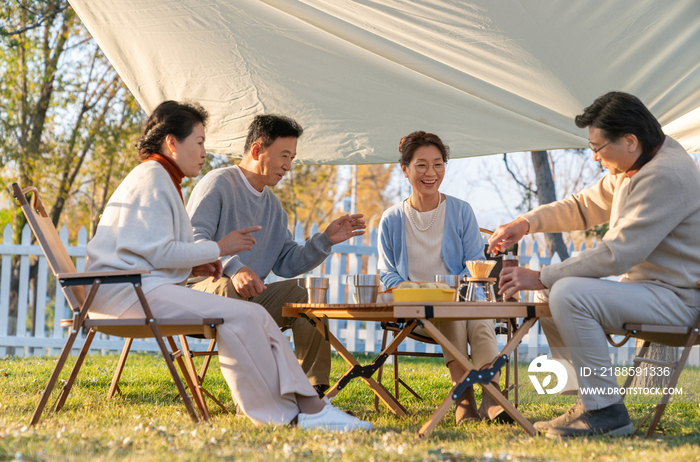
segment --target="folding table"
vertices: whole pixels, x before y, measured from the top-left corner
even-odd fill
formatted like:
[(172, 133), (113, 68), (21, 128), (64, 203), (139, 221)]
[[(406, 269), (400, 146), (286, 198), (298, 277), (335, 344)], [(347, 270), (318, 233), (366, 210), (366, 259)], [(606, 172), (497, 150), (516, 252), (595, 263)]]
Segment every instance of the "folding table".
[[(531, 435), (538, 433), (533, 426), (507, 399), (496, 386), (491, 384), (491, 378), (506, 363), (524, 336), (540, 317), (551, 317), (548, 305), (543, 303), (530, 303), (446, 302), (395, 302), (368, 304), (285, 304), (281, 314), (286, 317), (305, 317), (314, 322), (318, 330), (322, 332), (339, 354), (351, 366), (327, 393), (327, 397), (333, 397), (346, 386), (349, 381), (358, 377), (364, 380), (378, 397), (398, 416), (403, 417), (407, 415), (406, 409), (391, 395), (386, 388), (372, 377), (376, 371), (397, 348), (404, 339), (416, 325), (422, 325), (445, 351), (449, 353), (467, 371), (419, 431), (420, 436), (428, 436), (449, 410), (455, 401), (467, 387), (477, 383), (503, 407), (507, 413)], [(481, 370), (475, 369), (472, 364), (435, 326), (432, 322), (479, 319), (497, 319), (502, 318), (523, 318), (522, 323), (491, 365)], [(328, 329), (327, 319), (363, 321), (406, 322), (405, 327), (396, 335), (391, 343), (368, 365), (362, 366)]]

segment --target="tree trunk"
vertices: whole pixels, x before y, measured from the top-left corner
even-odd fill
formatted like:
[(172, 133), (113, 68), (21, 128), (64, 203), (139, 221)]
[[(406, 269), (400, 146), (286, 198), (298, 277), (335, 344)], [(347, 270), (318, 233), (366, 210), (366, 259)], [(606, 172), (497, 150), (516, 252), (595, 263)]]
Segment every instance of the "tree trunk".
[[(539, 205), (542, 205), (556, 201), (555, 187), (549, 163), (549, 157), (547, 151), (532, 151), (531, 154), (536, 177), (537, 192)], [(561, 233), (545, 233), (545, 242), (550, 256), (559, 255), (562, 262), (569, 257), (568, 252)]]
[[(662, 388), (668, 386), (670, 379), (671, 371), (664, 366), (645, 363), (640, 364), (641, 371), (640, 375), (636, 373), (633, 381), (631, 387), (636, 388), (644, 388), (655, 387)], [(668, 346), (652, 343), (643, 358), (653, 359), (670, 362), (677, 362), (679, 357), (679, 351), (678, 347)], [(636, 339), (636, 350), (638, 355), (644, 340)]]

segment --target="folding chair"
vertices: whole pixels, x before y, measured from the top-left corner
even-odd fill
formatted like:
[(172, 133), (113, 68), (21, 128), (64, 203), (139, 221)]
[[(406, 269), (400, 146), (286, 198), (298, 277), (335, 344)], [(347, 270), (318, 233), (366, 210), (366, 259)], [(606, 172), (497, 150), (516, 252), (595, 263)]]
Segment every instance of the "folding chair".
[[(616, 348), (623, 345), (631, 338), (637, 338), (645, 341), (639, 350), (633, 362), (634, 368), (643, 363), (647, 363), (662, 367), (671, 367), (670, 381), (666, 389), (670, 390), (676, 387), (681, 373), (686, 363), (692, 347), (700, 344), (700, 314), (692, 326), (676, 326), (625, 323), (622, 328), (628, 332), (620, 342), (615, 342), (610, 335), (606, 334), (609, 343)], [(668, 346), (684, 347), (677, 362), (667, 362), (644, 357), (652, 342)], [(642, 421), (637, 426), (635, 435), (653, 414), (653, 416), (646, 433), (647, 438), (652, 436), (672, 395), (667, 391)], [(634, 376), (629, 374), (622, 387), (627, 391), (632, 383)], [(700, 288), (700, 280), (696, 283)]]
[[(411, 352), (397, 351), (393, 352), (394, 372), (394, 397), (399, 401), (399, 392), (401, 385), (418, 399), (422, 401), (422, 397), (399, 376), (399, 356), (430, 357), (443, 357), (443, 353)], [(514, 406), (518, 406), (518, 379), (517, 360), (513, 370), (513, 384), (510, 383), (510, 360), (506, 364), (505, 387), (502, 393), (508, 398), (510, 390), (514, 390)], [(398, 324), (382, 322), (381, 326), (384, 331), (382, 341), (381, 349), (385, 349), (388, 339), (388, 333), (391, 332), (394, 336), (401, 331), (402, 326)], [(517, 327), (517, 322), (514, 318), (509, 320), (497, 320), (506, 322), (506, 326), (496, 325), (496, 334), (507, 334), (507, 342), (512, 336), (514, 331)], [(497, 260), (491, 274), (496, 275), (497, 281), (502, 267), (502, 256), (505, 252), (492, 256), (487, 253), (488, 246), (485, 244), (485, 253), (488, 259)], [(431, 337), (412, 332), (408, 338), (428, 344), (438, 345)], [(514, 244), (506, 250), (517, 256), (518, 244)], [(490, 235), (494, 232), (484, 228), (480, 228), (482, 235)], [(377, 381), (381, 383), (383, 367), (379, 367)], [(375, 396), (375, 410), (379, 411), (379, 400)], [(497, 295), (498, 301), (503, 301), (502, 296)]]
[[(229, 409), (209, 391), (203, 385), (206, 374), (210, 365), (212, 356), (218, 356), (218, 351), (216, 348), (216, 338), (211, 338), (206, 351), (194, 351), (189, 348), (187, 337), (200, 338), (209, 338), (202, 335), (180, 335), (179, 339), (183, 350), (183, 354), (188, 364), (189, 370), (194, 371), (193, 379), (197, 385), (198, 392), (202, 397), (202, 405), (208, 415), (209, 412), (204, 395), (209, 398), (225, 413), (230, 413)], [(193, 359), (200, 356), (205, 357), (198, 373)]]
[[(127, 338), (110, 390), (110, 397), (118, 388), (118, 381), (132, 342), (134, 338), (155, 338), (181, 397), (190, 416), (195, 423), (199, 420), (172, 360), (177, 360), (200, 411), (205, 421), (209, 416), (198, 388), (193, 386), (194, 370), (188, 371), (181, 359), (182, 354), (172, 338), (175, 335), (200, 334), (208, 338), (215, 338), (216, 326), (223, 324), (223, 318), (188, 318), (158, 319), (154, 318), (141, 287), (141, 276), (149, 272), (142, 270), (78, 273), (40, 199), (37, 189), (33, 187), (22, 189), (15, 182), (12, 189), (45, 256), (53, 273), (60, 285), (73, 314), (73, 319), (62, 324), (70, 326), (70, 331), (58, 360), (31, 419), (31, 425), (37, 424), (80, 331), (84, 328), (89, 328), (85, 341), (70, 375), (60, 393), (54, 408), (55, 413), (62, 409), (97, 332)], [(112, 319), (90, 319), (89, 312), (95, 296), (101, 285), (113, 283), (131, 283), (136, 292), (144, 314), (144, 318), (118, 320)], [(172, 355), (165, 346), (164, 337), (168, 339), (173, 351)], [(31, 205), (25, 196), (31, 192)], [(91, 286), (86, 296), (84, 286)]]

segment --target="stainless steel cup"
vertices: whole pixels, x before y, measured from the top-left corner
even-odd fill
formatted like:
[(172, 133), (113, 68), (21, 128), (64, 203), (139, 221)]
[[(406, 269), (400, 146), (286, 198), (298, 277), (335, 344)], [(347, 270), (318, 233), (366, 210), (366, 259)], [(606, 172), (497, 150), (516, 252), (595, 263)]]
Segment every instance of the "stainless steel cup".
[(447, 284), (452, 288), (456, 289), (459, 287), (460, 283), (460, 276), (458, 275), (436, 275), (435, 278), (435, 282), (443, 282)]
[(372, 303), (376, 303), (379, 286), (380, 282), (379, 275), (357, 274), (359, 275), (346, 275), (346, 284), (353, 285), (355, 289), (353, 296), (354, 301), (359, 304)]
[(329, 278), (311, 277), (307, 277), (302, 279), (298, 279), (298, 285), (305, 288), (308, 294), (308, 303), (317, 304), (323, 304), (327, 303), (327, 292), (329, 285)]

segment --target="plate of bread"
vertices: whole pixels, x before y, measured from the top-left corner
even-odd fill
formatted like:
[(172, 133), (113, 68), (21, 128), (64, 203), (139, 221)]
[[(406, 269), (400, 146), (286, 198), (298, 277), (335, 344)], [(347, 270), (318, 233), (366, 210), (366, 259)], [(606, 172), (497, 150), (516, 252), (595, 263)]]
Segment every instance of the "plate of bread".
[(393, 299), (396, 302), (448, 302), (454, 300), (455, 290), (447, 284), (443, 282), (426, 282), (404, 281), (392, 289)]

